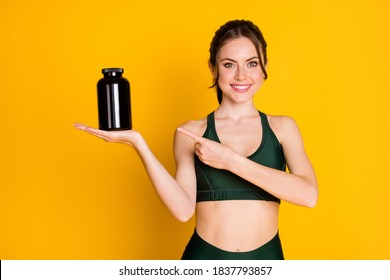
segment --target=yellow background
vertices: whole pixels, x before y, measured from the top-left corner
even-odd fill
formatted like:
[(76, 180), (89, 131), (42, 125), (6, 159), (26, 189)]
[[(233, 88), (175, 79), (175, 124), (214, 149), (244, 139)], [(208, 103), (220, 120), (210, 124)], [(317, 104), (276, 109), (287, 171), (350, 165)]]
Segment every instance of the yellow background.
[(212, 83), (207, 64), (209, 43), (216, 29), (227, 20), (239, 18), (251, 19), (261, 27), (269, 45), (269, 79), (255, 98), (258, 108), (267, 113), (289, 115), (296, 119), (302, 131), (307, 151), (315, 167), (320, 187), (319, 203), (313, 210), (283, 203), (281, 207), (280, 232), (287, 259), (390, 259), (389, 155), (389, 127), (390, 3), (384, 0), (358, 1), (354, 0), (242, 1), (143, 1), (107, 0), (22, 1), (2, 1), (0, 5), (0, 240), (0, 259), (178, 259), (193, 230), (194, 219), (185, 224), (175, 221), (158, 199), (135, 151), (124, 145), (109, 144), (74, 129), (72, 125), (77, 121), (97, 126), (96, 84), (104, 67), (123, 67), (131, 85), (134, 129), (141, 131), (160, 161), (173, 173), (172, 138), (176, 126), (189, 119), (202, 118), (217, 106), (214, 91), (207, 88)]

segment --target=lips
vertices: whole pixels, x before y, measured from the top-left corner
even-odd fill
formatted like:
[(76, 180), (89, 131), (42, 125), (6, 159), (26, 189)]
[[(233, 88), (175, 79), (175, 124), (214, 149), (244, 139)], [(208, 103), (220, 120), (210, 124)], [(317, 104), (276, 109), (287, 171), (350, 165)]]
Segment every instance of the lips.
[(243, 93), (247, 91), (248, 91), (251, 86), (252, 85), (243, 85), (235, 84), (231, 84), (231, 88), (232, 87), (234, 91), (241, 93)]

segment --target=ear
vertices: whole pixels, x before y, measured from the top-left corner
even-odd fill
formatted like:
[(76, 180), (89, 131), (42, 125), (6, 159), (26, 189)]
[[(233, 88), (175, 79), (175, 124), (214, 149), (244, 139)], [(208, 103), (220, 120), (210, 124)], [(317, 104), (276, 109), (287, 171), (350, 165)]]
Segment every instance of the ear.
[(208, 65), (212, 75), (215, 80), (217, 77), (217, 72), (216, 67), (213, 66), (210, 61), (208, 61)]

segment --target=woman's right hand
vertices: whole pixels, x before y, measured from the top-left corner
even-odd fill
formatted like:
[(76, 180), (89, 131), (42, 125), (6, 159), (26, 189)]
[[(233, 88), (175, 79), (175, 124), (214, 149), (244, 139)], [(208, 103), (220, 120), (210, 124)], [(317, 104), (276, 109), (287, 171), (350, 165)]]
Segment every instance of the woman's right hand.
[(78, 123), (75, 123), (74, 126), (76, 129), (84, 131), (88, 133), (104, 140), (111, 143), (120, 143), (129, 145), (135, 147), (142, 141), (142, 137), (140, 133), (134, 130), (112, 131), (106, 131), (87, 126), (87, 125), (82, 124)]
[(175, 156), (178, 162), (176, 175), (178, 179), (172, 176), (155, 156), (140, 133), (134, 130), (114, 131), (105, 131), (90, 127), (79, 123), (74, 123), (75, 128), (100, 138), (108, 142), (117, 143), (122, 143), (133, 146), (140, 157), (147, 173), (157, 193), (174, 217), (180, 221), (188, 221), (192, 216), (195, 210), (196, 200), (196, 178), (194, 169), (193, 150), (193, 141), (188, 141), (183, 137), (178, 137), (175, 144), (176, 148)]

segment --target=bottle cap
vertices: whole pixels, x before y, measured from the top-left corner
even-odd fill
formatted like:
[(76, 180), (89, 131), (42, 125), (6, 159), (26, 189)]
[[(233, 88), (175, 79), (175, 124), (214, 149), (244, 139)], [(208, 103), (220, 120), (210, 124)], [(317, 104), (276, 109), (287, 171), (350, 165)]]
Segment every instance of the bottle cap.
[(103, 74), (110, 73), (123, 73), (124, 71), (124, 69), (122, 68), (103, 68), (102, 71)]

